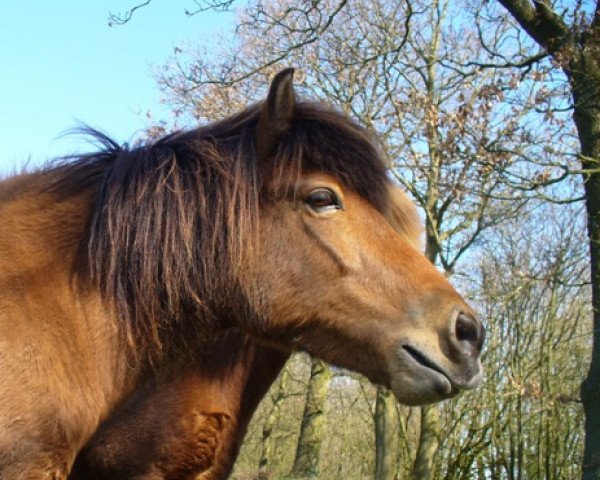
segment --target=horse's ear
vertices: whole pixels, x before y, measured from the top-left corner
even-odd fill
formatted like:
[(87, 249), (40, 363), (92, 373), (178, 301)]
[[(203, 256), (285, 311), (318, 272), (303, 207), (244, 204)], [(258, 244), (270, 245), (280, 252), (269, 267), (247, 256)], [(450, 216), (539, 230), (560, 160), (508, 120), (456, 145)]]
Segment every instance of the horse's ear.
[(290, 129), (293, 117), (295, 106), (295, 95), (293, 85), (293, 80), (294, 68), (288, 68), (278, 73), (272, 80), (267, 98), (262, 107), (259, 118), (256, 131), (256, 144), (257, 154), (259, 158), (263, 159), (274, 153), (281, 137)]

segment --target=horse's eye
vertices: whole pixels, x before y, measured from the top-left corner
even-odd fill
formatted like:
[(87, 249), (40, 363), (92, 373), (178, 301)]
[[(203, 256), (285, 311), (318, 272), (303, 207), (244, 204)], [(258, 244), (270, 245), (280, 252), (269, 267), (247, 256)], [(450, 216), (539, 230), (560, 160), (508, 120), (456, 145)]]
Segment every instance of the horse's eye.
[(337, 210), (342, 208), (341, 202), (333, 191), (325, 188), (321, 188), (311, 192), (308, 196), (305, 201), (315, 212), (322, 212), (332, 210)]

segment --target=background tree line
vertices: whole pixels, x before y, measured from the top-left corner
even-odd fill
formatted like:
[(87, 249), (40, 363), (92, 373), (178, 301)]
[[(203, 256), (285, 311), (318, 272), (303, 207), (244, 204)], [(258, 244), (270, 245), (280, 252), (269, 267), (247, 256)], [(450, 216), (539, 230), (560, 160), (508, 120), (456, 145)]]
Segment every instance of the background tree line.
[[(301, 92), (307, 97), (333, 104), (379, 135), (393, 175), (424, 212), (424, 251), (475, 303), (490, 329), (484, 361), (488, 373), (484, 387), (438, 406), (415, 409), (398, 406), (388, 392), (357, 377), (301, 355), (294, 356), (256, 414), (234, 474), (235, 478), (459, 478), (600, 478), (600, 76), (600, 3), (591, 1), (505, 0), (480, 2), (473, 0), (378, 0), (367, 2), (336, 0), (250, 2), (239, 6), (232, 0), (192, 0), (189, 15), (209, 9), (238, 8), (236, 35), (176, 48), (173, 58), (154, 73), (174, 113), (172, 125), (152, 125), (151, 135), (173, 126), (219, 119), (262, 97), (269, 78), (284, 65), (302, 68)], [(112, 16), (112, 23), (128, 22), (135, 10)]]

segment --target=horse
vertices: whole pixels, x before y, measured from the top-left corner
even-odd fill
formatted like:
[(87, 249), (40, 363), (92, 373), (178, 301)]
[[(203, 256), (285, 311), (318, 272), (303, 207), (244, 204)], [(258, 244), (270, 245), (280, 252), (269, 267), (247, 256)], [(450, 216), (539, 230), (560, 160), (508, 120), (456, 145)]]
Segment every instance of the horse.
[(297, 98), (291, 68), (273, 77), (266, 99), (222, 121), (124, 147), (98, 132), (93, 132), (99, 151), (53, 163), (0, 181), (0, 478), (9, 480), (120, 479), (223, 479), (229, 474), (253, 412), (291, 353), (300, 350), (338, 366), (360, 372), (371, 381), (390, 388), (400, 403), (417, 405), (440, 401), (479, 384), (482, 376), (480, 357), (485, 335), (483, 324), (442, 273), (425, 258), (419, 247), (420, 222), (413, 204), (389, 176), (375, 136), (331, 107)]

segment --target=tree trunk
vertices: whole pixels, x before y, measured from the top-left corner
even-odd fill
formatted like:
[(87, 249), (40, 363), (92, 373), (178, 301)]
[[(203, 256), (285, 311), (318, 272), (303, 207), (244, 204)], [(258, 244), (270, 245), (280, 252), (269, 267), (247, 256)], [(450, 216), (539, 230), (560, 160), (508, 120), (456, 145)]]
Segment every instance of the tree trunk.
[(325, 362), (312, 358), (311, 374), (307, 394), (305, 407), (298, 441), (296, 454), (291, 475), (297, 478), (318, 478), (319, 470), (319, 457), (323, 435), (324, 411), (326, 399), (332, 376), (332, 372)]
[[(585, 416), (585, 429), (586, 435), (584, 451), (583, 474), (583, 480), (600, 480), (600, 187), (600, 174), (595, 174), (590, 176), (586, 184), (586, 203), (588, 215), (588, 229), (590, 240), (592, 286), (593, 324), (594, 332), (592, 358), (588, 374), (581, 387), (581, 395)], [(600, 154), (596, 154), (596, 158), (600, 158)]]
[[(585, 430), (586, 434), (584, 450), (583, 480), (600, 480), (600, 69), (590, 72), (589, 65), (582, 63), (574, 74), (572, 80), (575, 104), (574, 119), (577, 127), (581, 148), (583, 170), (589, 171), (585, 174), (585, 191), (591, 266), (592, 307), (593, 311), (593, 334), (592, 357), (589, 372), (581, 387), (581, 395), (585, 417)], [(598, 38), (597, 52), (600, 56), (600, 38)], [(585, 65), (586, 76), (579, 74)], [(590, 73), (597, 73), (592, 80)]]
[(421, 407), (421, 420), (420, 437), (416, 457), (411, 474), (411, 480), (427, 480), (433, 478), (433, 469), (435, 457), (439, 446), (439, 412), (436, 404)]
[(394, 397), (388, 390), (381, 386), (377, 386), (377, 390), (375, 414), (375, 439), (376, 451), (375, 474), (375, 480), (393, 480), (395, 476), (397, 451), (396, 450), (396, 431), (394, 419), (396, 406)]
[(273, 431), (279, 422), (281, 411), (286, 395), (288, 388), (289, 373), (288, 366), (285, 366), (281, 373), (276, 391), (273, 396), (273, 403), (268, 415), (265, 420), (263, 425), (261, 446), (262, 446), (257, 477), (258, 480), (267, 480), (271, 475), (269, 471), (269, 465), (275, 465), (274, 458), (275, 442), (273, 438)]

